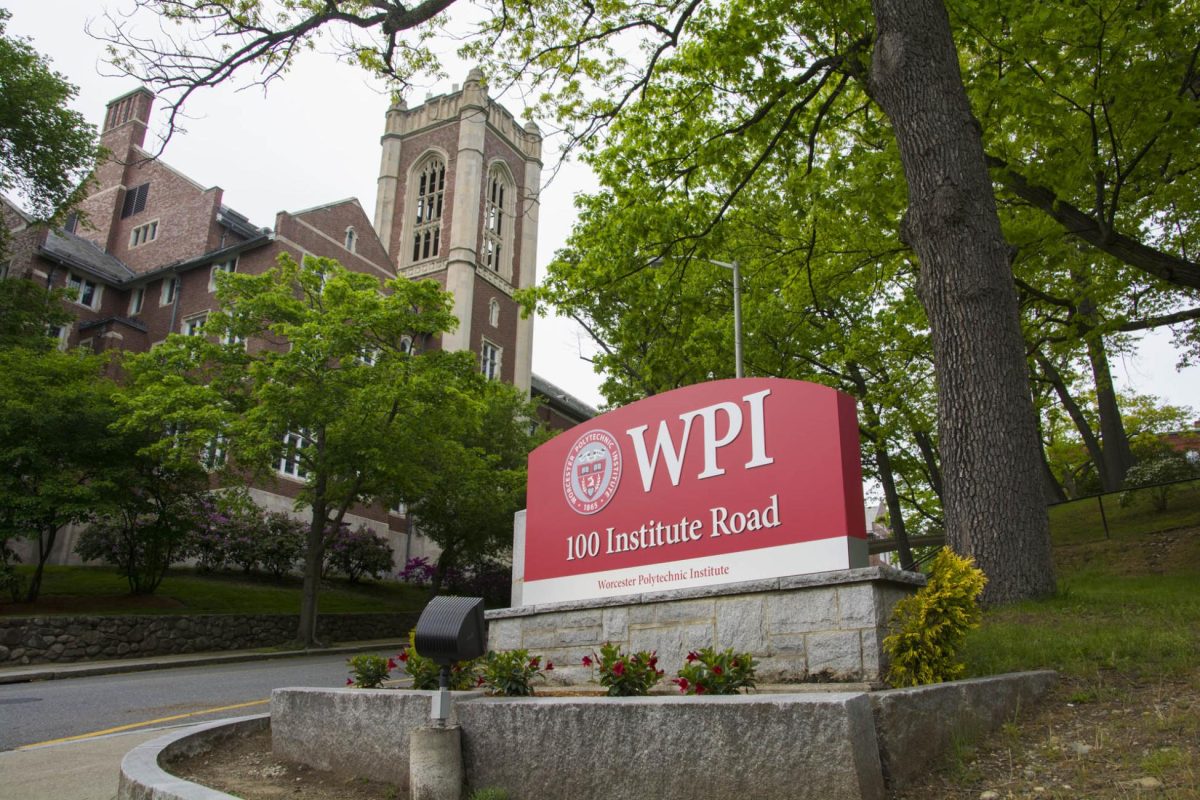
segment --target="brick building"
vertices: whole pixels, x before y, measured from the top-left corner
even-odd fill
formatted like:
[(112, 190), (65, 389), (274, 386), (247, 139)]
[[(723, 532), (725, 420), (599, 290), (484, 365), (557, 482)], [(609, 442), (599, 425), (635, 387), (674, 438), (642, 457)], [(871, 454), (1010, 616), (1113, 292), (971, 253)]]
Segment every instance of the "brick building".
[[(473, 351), (487, 376), (510, 382), (543, 401), (538, 414), (553, 428), (566, 429), (596, 412), (531, 372), (532, 319), (521, 320), (512, 292), (534, 283), (541, 137), (533, 123), (523, 126), (486, 94), (478, 70), (471, 71), (465, 85), (409, 111), (402, 101), (387, 111), (374, 222), (354, 197), (299, 211), (278, 213), (271, 228), (258, 227), (227, 205), (221, 187), (206, 187), (143, 150), (154, 94), (141, 88), (108, 103), (100, 141), (111, 156), (98, 167), (94, 189), (79, 207), (86, 225), (69, 220), (62, 230), (34, 223), (7, 199), (0, 205), (11, 235), (7, 262), (0, 263), (0, 277), (31, 279), (47, 286), (75, 288), (74, 323), (56, 332), (63, 346), (145, 351), (172, 333), (197, 334), (215, 306), (215, 275), (221, 271), (257, 274), (272, 268), (281, 252), (334, 258), (351, 270), (388, 278), (433, 279), (453, 294), (458, 330), (424, 346)], [(413, 532), (402, 509), (358, 508), (350, 521), (387, 534), (399, 558), (434, 554), (434, 545)], [(276, 480), (250, 490), (263, 507), (290, 510), (302, 483), (288, 474), (282, 459)], [(55, 561), (72, 560), (75, 535), (60, 535)]]

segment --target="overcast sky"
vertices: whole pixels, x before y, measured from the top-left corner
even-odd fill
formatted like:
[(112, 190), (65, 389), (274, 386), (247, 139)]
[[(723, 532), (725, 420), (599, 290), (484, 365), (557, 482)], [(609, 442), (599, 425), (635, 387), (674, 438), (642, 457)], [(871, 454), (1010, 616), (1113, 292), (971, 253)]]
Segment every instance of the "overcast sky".
[[(307, 52), (292, 73), (265, 92), (257, 87), (224, 86), (197, 94), (189, 104), (185, 131), (171, 140), (162, 159), (203, 185), (223, 187), (225, 204), (245, 214), (258, 226), (273, 226), (276, 211), (293, 211), (355, 196), (373, 218), (380, 157), (380, 137), (389, 100), (382, 84), (361, 69), (337, 63), (331, 56)], [(129, 0), (0, 0), (12, 12), (9, 33), (31, 37), (37, 49), (52, 59), (53, 66), (81, 89), (74, 106), (99, 128), (107, 101), (137, 87), (130, 79), (105, 76), (113, 70), (103, 64), (103, 45), (85, 34), (84, 25), (108, 7), (129, 7)], [(539, 318), (535, 323), (533, 368), (537, 374), (593, 405), (600, 405), (599, 379), (581, 357), (592, 350), (581, 331), (568, 321)], [(1136, 356), (1114, 357), (1118, 382), (1178, 405), (1200, 406), (1200, 366), (1176, 373), (1176, 356), (1166, 334), (1160, 334)], [(565, 240), (575, 219), (573, 196), (597, 188), (588, 169), (568, 162), (543, 191), (539, 226), (538, 275)], [(436, 95), (465, 80), (468, 65), (449, 66), (452, 78), (431, 88)], [(546, 181), (558, 163), (552, 139), (544, 152)], [(519, 97), (505, 97), (502, 102), (517, 115), (523, 110)], [(415, 92), (407, 98), (410, 108), (424, 101), (425, 91)], [(150, 134), (163, 131), (162, 117), (155, 117)]]

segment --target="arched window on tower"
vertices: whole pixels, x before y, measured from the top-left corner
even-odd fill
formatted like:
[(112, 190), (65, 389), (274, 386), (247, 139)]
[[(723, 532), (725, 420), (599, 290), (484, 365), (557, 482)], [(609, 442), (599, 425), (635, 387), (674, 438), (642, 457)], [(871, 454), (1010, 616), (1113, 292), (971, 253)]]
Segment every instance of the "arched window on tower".
[(488, 316), (489, 325), (493, 327), (498, 327), (500, 315), (500, 305), (497, 299), (493, 298), (489, 301)]
[(512, 210), (515, 197), (515, 190), (506, 170), (497, 164), (489, 172), (485, 193), (484, 237), (482, 259), (483, 265), (496, 272), (507, 280), (511, 280), (513, 214)]
[(344, 244), (345, 249), (353, 253), (356, 249), (357, 234), (353, 226), (346, 227)]
[(416, 174), (416, 198), (413, 234), (412, 262), (416, 262), (438, 257), (440, 248), (441, 224), (445, 185), (445, 165), (441, 158), (435, 156), (428, 159)]

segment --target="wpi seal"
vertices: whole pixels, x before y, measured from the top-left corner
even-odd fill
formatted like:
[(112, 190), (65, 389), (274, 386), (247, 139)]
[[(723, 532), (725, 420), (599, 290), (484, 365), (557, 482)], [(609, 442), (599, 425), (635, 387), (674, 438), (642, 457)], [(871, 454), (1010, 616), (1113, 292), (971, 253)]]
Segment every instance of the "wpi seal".
[(605, 430), (593, 430), (583, 435), (574, 443), (565, 460), (563, 474), (563, 489), (568, 504), (577, 514), (590, 515), (602, 510), (611, 500), (617, 491), (622, 471), (622, 459), (617, 440)]

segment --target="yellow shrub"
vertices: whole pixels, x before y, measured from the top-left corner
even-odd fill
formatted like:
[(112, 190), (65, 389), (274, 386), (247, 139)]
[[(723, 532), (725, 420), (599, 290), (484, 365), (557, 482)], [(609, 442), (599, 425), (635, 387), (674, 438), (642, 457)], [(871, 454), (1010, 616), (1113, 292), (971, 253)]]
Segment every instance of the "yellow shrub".
[(975, 567), (973, 558), (956, 556), (949, 548), (943, 548), (932, 561), (927, 584), (912, 596), (902, 599), (894, 607), (889, 628), (891, 632), (884, 640), (884, 649), (890, 659), (888, 682), (894, 686), (912, 686), (942, 682), (960, 677), (965, 668), (956, 658), (967, 631), (979, 625), (981, 614), (978, 601), (987, 579), (983, 572)]

